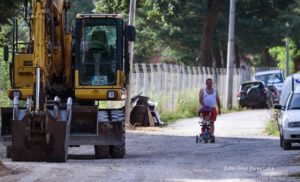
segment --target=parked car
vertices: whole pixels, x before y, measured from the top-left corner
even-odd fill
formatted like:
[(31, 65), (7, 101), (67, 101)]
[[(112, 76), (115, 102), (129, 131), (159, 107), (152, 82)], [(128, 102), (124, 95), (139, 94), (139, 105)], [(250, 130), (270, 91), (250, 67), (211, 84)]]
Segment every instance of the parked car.
[(279, 115), (278, 113), (277, 118), (280, 134), (280, 145), (284, 150), (288, 150), (292, 148), (292, 143), (299, 143), (300, 141), (300, 74), (295, 74), (290, 76), (285, 80), (279, 105), (275, 105), (274, 108), (280, 110)]
[(291, 93), (286, 103), (287, 104), (283, 106), (279, 105), (276, 105), (275, 108), (278, 109), (283, 110), (283, 112), (282, 116), (278, 118), (279, 127), (280, 131), (280, 146), (285, 150), (291, 149), (292, 143), (296, 143), (295, 142), (299, 143), (300, 141), (300, 87), (297, 87), (295, 91)]
[(249, 81), (241, 84), (238, 93), (238, 103), (240, 107), (260, 108), (269, 108), (273, 106), (273, 101), (271, 95), (271, 91), (270, 93), (268, 89), (264, 84), (264, 82), (260, 81)]
[(254, 80), (259, 80), (264, 82), (266, 86), (267, 85), (273, 85), (278, 91), (278, 95), (280, 96), (282, 89), (284, 81), (284, 74), (283, 70), (268, 70), (270, 71), (266, 71), (256, 72), (254, 76)]

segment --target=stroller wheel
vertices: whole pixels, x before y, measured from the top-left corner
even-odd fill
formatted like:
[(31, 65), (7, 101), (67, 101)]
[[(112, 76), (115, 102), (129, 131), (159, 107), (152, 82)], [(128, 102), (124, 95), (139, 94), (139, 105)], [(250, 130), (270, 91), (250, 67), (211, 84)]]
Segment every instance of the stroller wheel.
[(211, 138), (210, 143), (215, 143), (215, 136), (211, 136)]
[(199, 143), (199, 137), (200, 136), (196, 135), (196, 143)]

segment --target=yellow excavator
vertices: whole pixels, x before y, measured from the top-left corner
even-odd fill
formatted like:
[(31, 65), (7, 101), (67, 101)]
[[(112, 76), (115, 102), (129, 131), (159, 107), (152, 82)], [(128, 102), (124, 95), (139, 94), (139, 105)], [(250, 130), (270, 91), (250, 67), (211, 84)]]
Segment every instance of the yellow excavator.
[(18, 41), (18, 20), (14, 19), (13, 34), (12, 55), (10, 56), (8, 46), (4, 46), (4, 60), (13, 59), (9, 62), (11, 87), (8, 91), (8, 95), (12, 102), (12, 107), (6, 108), (1, 108), (1, 138), (3, 143), (7, 148), (7, 154), (14, 161), (50, 161), (63, 162), (67, 160), (69, 146), (94, 145), (96, 158), (123, 158), (125, 154), (125, 114), (124, 107), (118, 108), (99, 109), (99, 101), (120, 101), (126, 99), (126, 87), (128, 83), (129, 67), (129, 54), (128, 43), (135, 40), (135, 30), (133, 26), (128, 26), (119, 14), (77, 14), (75, 27), (72, 32), (68, 22), (67, 10), (71, 8), (71, 4), (64, 0), (24, 0), (24, 20), (29, 26), (29, 42)]

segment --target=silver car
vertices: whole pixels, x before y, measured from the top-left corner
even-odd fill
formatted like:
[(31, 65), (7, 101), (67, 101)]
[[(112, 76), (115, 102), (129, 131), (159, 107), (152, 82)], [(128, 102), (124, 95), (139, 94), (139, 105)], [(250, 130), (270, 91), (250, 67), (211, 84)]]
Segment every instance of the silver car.
[(286, 105), (275, 105), (274, 109), (280, 109), (281, 111), (280, 115), (278, 118), (278, 122), (280, 133), (280, 145), (284, 150), (288, 150), (292, 148), (292, 143), (299, 143), (300, 141), (300, 87), (298, 87), (293, 91), (291, 92), (285, 104)]

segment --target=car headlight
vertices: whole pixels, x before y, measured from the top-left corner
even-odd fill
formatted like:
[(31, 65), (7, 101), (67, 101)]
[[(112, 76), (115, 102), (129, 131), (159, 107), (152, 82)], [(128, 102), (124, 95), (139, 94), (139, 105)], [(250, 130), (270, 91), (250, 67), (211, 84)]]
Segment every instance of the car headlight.
[(291, 128), (300, 127), (300, 122), (289, 122), (288, 124), (288, 128)]

